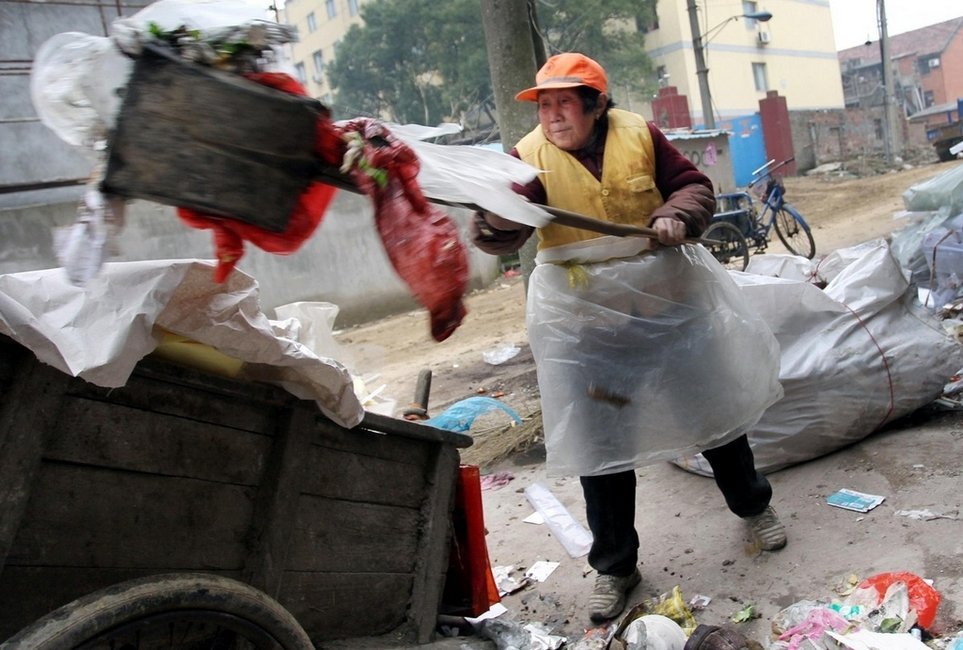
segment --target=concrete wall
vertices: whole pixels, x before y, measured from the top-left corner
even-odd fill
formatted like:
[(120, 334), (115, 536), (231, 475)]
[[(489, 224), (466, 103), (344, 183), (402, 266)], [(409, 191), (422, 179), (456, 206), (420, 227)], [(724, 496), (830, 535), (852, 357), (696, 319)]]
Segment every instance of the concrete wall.
[[(825, 163), (861, 155), (882, 154), (885, 149), (885, 143), (881, 134), (884, 112), (882, 106), (839, 110), (789, 111), (796, 161), (801, 172)], [(907, 148), (926, 150), (930, 145), (926, 142), (925, 131), (920, 125), (911, 125), (904, 118), (899, 141)]]
[[(336, 325), (341, 327), (417, 307), (407, 288), (392, 270), (374, 226), (372, 210), (366, 198), (340, 191), (315, 234), (296, 252), (287, 256), (272, 255), (249, 244), (238, 267), (258, 280), (262, 307), (268, 314), (276, 306), (297, 301), (324, 301), (337, 304), (341, 311)], [(77, 188), (62, 190), (53, 202), (0, 209), (0, 273), (59, 267), (52, 246), (52, 227), (71, 224), (75, 220)], [(121, 254), (115, 261), (124, 261), (191, 258), (210, 259), (214, 257), (210, 232), (192, 229), (182, 223), (171, 208), (144, 201), (129, 202), (127, 221), (120, 236)], [(471, 288), (479, 288), (490, 283), (500, 272), (499, 259), (486, 254), (466, 243), (470, 254)], [(448, 210), (458, 225), (464, 242), (470, 213), (466, 210)]]

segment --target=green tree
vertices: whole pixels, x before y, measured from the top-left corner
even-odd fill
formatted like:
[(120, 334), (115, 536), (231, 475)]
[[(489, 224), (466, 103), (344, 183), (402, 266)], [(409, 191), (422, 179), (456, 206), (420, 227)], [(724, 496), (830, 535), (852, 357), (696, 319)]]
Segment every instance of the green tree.
[[(334, 61), (328, 67), (328, 79), (335, 92), (335, 114), (339, 118), (361, 115), (383, 116), (393, 121), (435, 124), (446, 119), (469, 123), (473, 116), (485, 116), (490, 124), (493, 107), (492, 91), (478, 0), (375, 0), (362, 6), (363, 27), (352, 26), (336, 50)], [(550, 54), (565, 51), (581, 51), (605, 64), (614, 94), (645, 91), (650, 65), (643, 48), (644, 35), (638, 26), (652, 24), (655, 14), (655, 0), (537, 0), (536, 29)]]

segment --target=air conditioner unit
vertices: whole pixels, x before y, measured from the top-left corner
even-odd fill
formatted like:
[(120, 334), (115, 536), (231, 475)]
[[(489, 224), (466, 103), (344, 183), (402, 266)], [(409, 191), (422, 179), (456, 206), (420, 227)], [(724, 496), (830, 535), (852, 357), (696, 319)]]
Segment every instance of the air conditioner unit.
[(767, 31), (758, 31), (757, 36), (758, 43), (762, 44), (766, 44), (770, 43), (771, 38), (771, 34)]

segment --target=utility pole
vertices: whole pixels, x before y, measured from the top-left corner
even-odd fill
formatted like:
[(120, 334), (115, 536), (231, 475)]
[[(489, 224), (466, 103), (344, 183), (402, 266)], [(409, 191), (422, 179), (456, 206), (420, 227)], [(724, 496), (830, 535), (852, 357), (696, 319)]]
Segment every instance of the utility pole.
[(716, 127), (711, 101), (711, 96), (708, 83), (708, 69), (705, 62), (704, 53), (704, 47), (699, 24), (696, 0), (687, 0), (687, 6), (696, 66), (696, 72), (699, 84), (701, 108), (703, 116), (704, 129), (711, 130)]
[[(545, 61), (545, 52), (533, 23), (535, 7), (534, 0), (481, 0), (481, 11), (499, 131), (503, 148), (507, 153), (537, 122), (534, 103), (515, 101), (514, 97), (517, 92), (532, 85), (537, 71)], [(528, 280), (535, 265), (534, 261), (537, 238), (532, 236), (519, 252), (520, 265), (526, 291), (528, 286)]]
[(896, 154), (900, 149), (898, 144), (899, 138), (895, 118), (895, 88), (889, 44), (887, 23), (885, 9), (885, 0), (877, 0), (877, 13), (879, 24), (881, 64), (882, 75), (884, 118), (884, 150), (886, 161), (890, 163), (894, 162)]

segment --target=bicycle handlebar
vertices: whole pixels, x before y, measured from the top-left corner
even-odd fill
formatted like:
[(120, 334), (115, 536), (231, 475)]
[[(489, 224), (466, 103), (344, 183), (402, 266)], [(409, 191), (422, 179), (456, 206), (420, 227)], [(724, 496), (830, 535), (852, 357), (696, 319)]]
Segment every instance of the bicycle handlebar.
[[(794, 161), (794, 156), (786, 159), (773, 167), (769, 168), (775, 161), (775, 159), (771, 159), (764, 165), (752, 172), (752, 174), (755, 178), (747, 185), (751, 187), (759, 181), (771, 175), (776, 170)], [(757, 176), (763, 171), (766, 171), (764, 176)]]

